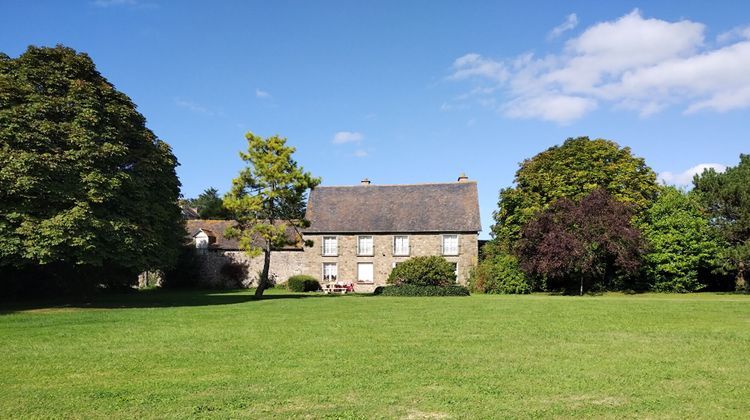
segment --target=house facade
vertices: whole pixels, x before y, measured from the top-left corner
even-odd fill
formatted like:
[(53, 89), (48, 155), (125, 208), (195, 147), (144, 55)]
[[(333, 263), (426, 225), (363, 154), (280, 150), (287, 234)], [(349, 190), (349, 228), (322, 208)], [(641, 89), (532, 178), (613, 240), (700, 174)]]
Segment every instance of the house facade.
[(309, 198), (306, 216), (311, 225), (304, 233), (305, 239), (313, 241), (314, 247), (305, 249), (306, 272), (325, 281), (342, 281), (354, 283), (356, 291), (370, 291), (380, 285), (384, 285), (391, 271), (397, 264), (414, 256), (442, 256), (456, 266), (457, 282), (466, 284), (470, 270), (478, 261), (478, 234), (481, 229), (478, 204), (477, 184), (462, 175), (457, 182), (445, 183), (401, 185), (374, 185), (365, 179), (357, 186), (319, 187), (312, 191)]
[[(371, 292), (378, 286), (385, 285), (391, 270), (399, 263), (415, 256), (441, 256), (456, 266), (457, 283), (466, 284), (471, 270), (478, 262), (478, 234), (481, 229), (478, 201), (477, 183), (462, 175), (456, 182), (423, 184), (375, 185), (366, 180), (355, 186), (320, 186), (311, 191), (307, 205), (306, 218), (311, 224), (296, 241), (297, 245), (272, 253), (271, 271), (281, 283), (293, 274), (307, 274), (319, 279), (323, 283), (336, 281), (354, 284), (356, 292)], [(257, 269), (263, 258), (247, 259), (232, 241), (226, 240), (217, 230), (224, 229), (226, 221), (211, 221), (189, 220), (188, 224), (195, 246), (205, 250), (206, 258), (214, 260), (212, 273), (218, 273), (221, 260), (241, 261)], [(252, 284), (257, 271), (250, 270), (247, 284)], [(312, 248), (301, 245), (308, 240), (313, 242)], [(214, 227), (209, 223), (201, 226), (201, 222), (214, 222)]]

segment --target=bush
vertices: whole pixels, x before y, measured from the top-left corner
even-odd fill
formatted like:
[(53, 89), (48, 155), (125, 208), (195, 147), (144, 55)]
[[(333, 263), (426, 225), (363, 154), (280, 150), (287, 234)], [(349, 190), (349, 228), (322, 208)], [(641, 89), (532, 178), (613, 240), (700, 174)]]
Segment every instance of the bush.
[(503, 294), (526, 294), (530, 293), (532, 288), (524, 273), (520, 269), (517, 259), (513, 256), (505, 254), (501, 254), (486, 258), (470, 272), (469, 283), (472, 291), (484, 293)]
[(470, 292), (466, 287), (458, 285), (441, 286), (425, 285), (399, 284), (401, 285), (395, 285), (383, 287), (378, 287), (374, 292), (375, 295), (390, 296), (469, 296)]
[(455, 269), (454, 265), (442, 257), (436, 256), (420, 256), (411, 258), (398, 264), (391, 272), (388, 279), (389, 284), (401, 285), (406, 284), (420, 286), (448, 286), (455, 285), (456, 280)]
[(297, 275), (290, 277), (287, 281), (287, 289), (294, 292), (308, 292), (320, 290), (321, 287), (319, 281), (315, 277), (307, 275)]

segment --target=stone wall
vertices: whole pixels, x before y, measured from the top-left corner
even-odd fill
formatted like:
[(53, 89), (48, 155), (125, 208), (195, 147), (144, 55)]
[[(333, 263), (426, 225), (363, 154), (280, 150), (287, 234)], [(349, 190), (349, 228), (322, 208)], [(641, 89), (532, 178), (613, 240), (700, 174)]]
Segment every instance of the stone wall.
[[(403, 261), (415, 256), (442, 255), (442, 234), (408, 234), (410, 249), (409, 256), (393, 256), (393, 234), (373, 234), (373, 245), (373, 256), (357, 256), (357, 235), (306, 235), (305, 239), (313, 240), (314, 245), (298, 251), (273, 251), (271, 261), (271, 273), (276, 279), (277, 283), (285, 283), (290, 276), (300, 274), (310, 275), (322, 281), (322, 264), (330, 262), (337, 264), (338, 280), (355, 283), (355, 290), (359, 292), (372, 292), (375, 287), (384, 285), (395, 263)], [(197, 251), (197, 257), (201, 262), (201, 276), (204, 286), (214, 288), (237, 287), (221, 274), (222, 265), (229, 263), (239, 263), (247, 266), (247, 274), (241, 286), (251, 287), (257, 284), (258, 273), (263, 269), (263, 255), (249, 259), (242, 251), (204, 250)], [(449, 261), (457, 264), (457, 282), (466, 286), (471, 268), (478, 263), (478, 239), (476, 233), (459, 234), (459, 256), (443, 256)], [(372, 263), (374, 282), (370, 283), (357, 283), (357, 263)], [(338, 256), (322, 256), (322, 240), (323, 236), (336, 236), (338, 240)]]
[[(228, 263), (238, 263), (244, 265), (247, 269), (247, 274), (242, 282), (241, 287), (252, 287), (257, 285), (258, 274), (263, 269), (263, 254), (257, 257), (249, 258), (243, 251), (198, 250), (197, 255), (201, 264), (201, 280), (204, 287), (219, 288), (234, 287), (238, 285), (233, 285), (231, 279), (225, 278), (221, 273), (221, 267)], [(276, 279), (277, 283), (285, 283), (290, 276), (303, 273), (304, 263), (304, 251), (273, 251), (271, 255), (271, 266), (270, 275)]]
[[(428, 256), (435, 255), (442, 256), (442, 234), (409, 234), (410, 255), (406, 256), (393, 256), (393, 234), (374, 234), (369, 236), (373, 236), (373, 256), (357, 256), (357, 239), (359, 235), (305, 235), (305, 239), (313, 240), (315, 246), (305, 248), (305, 273), (322, 280), (322, 263), (337, 263), (338, 281), (354, 282), (356, 291), (367, 292), (372, 291), (376, 286), (384, 285), (395, 263), (403, 261), (415, 256)], [(478, 263), (478, 238), (476, 233), (459, 234), (459, 256), (443, 256), (450, 262), (457, 263), (457, 282), (463, 285), (467, 284), (470, 270)], [(357, 283), (357, 263), (373, 263), (374, 279), (373, 284)], [(338, 256), (322, 256), (322, 242), (323, 236), (336, 236), (338, 240)]]

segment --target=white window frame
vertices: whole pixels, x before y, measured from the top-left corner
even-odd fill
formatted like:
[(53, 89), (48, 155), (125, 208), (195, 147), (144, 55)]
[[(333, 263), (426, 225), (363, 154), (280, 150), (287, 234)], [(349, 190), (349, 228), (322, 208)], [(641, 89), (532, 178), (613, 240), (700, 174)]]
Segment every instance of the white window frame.
[[(338, 236), (323, 236), (322, 240), (321, 249), (322, 256), (338, 256)], [(329, 251), (328, 253), (326, 247), (326, 239), (332, 239), (334, 244)]]
[[(393, 255), (396, 256), (409, 256), (410, 254), (410, 239), (408, 235), (394, 235), (393, 240)], [(397, 243), (397, 238), (405, 238), (406, 245), (406, 249), (404, 253), (404, 251), (399, 252), (396, 245)]]
[[(374, 264), (371, 262), (360, 262), (362, 263), (357, 263), (357, 282), (362, 283), (367, 283), (369, 284), (374, 283)], [(368, 280), (364, 280), (360, 279), (360, 267), (364, 265), (370, 265), (372, 269), (371, 268), (372, 279)]]
[[(359, 235), (361, 236), (357, 236), (357, 255), (360, 256), (373, 256), (374, 254), (374, 237), (370, 235)], [(369, 238), (370, 242), (370, 246), (369, 253), (366, 252), (361, 249), (361, 240), (366, 238)]]
[[(337, 281), (338, 277), (337, 263), (329, 263), (327, 262), (322, 264), (322, 275), (321, 277), (324, 281), (333, 282)], [(326, 278), (327, 274), (326, 273), (326, 267), (328, 266), (332, 266), (333, 268), (333, 275), (328, 278)]]
[[(442, 254), (446, 256), (458, 256), (460, 251), (459, 239), (459, 235), (455, 234), (447, 234), (442, 236)], [(446, 238), (455, 238), (455, 252), (451, 249), (446, 249)]]

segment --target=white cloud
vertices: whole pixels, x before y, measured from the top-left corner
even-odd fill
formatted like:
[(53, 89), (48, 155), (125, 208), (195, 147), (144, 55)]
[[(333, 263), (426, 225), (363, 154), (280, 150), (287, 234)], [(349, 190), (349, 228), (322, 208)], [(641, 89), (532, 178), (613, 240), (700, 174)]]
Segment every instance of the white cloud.
[(548, 35), (548, 39), (552, 40), (553, 39), (557, 38), (564, 33), (575, 28), (578, 24), (578, 19), (576, 13), (572, 13), (567, 16), (565, 21), (556, 27), (552, 29)]
[(750, 25), (745, 26), (736, 27), (726, 32), (722, 33), (717, 36), (717, 42), (721, 44), (731, 42), (742, 39), (746, 39), (750, 38)]
[(580, 118), (602, 105), (635, 111), (645, 118), (670, 107), (677, 107), (687, 113), (706, 111), (722, 112), (750, 107), (750, 39), (750, 27), (739, 28), (722, 38), (735, 42), (719, 46), (708, 46), (705, 42), (705, 24), (685, 20), (673, 22), (645, 17), (637, 9), (613, 21), (601, 22), (588, 27), (581, 35), (567, 40), (559, 52), (540, 57), (528, 52), (512, 59), (499, 61), (473, 53), (455, 59), (449, 80), (471, 79), (475, 82), (471, 90), (455, 100), (465, 101), (473, 98), (512, 118), (535, 118), (562, 123), (567, 123)]
[(357, 150), (354, 152), (354, 156), (360, 158), (366, 157), (369, 155), (367, 151), (365, 150), (363, 150), (359, 149), (361, 150)]
[(256, 97), (261, 99), (265, 99), (270, 98), (272, 97), (270, 93), (266, 91), (256, 88), (255, 93)]
[(470, 53), (456, 59), (453, 64), (454, 71), (448, 79), (459, 80), (474, 77), (480, 77), (501, 82), (507, 80), (508, 76), (508, 72), (504, 63), (498, 62), (491, 59), (485, 58), (475, 53)]
[(364, 135), (360, 132), (344, 131), (340, 131), (334, 134), (332, 142), (335, 144), (356, 143), (360, 143), (364, 139)]
[(524, 98), (520, 98), (506, 103), (502, 110), (504, 115), (513, 118), (536, 118), (544, 120), (562, 123), (566, 123), (579, 118), (588, 112), (596, 108), (596, 101), (587, 98), (563, 95), (556, 95), (552, 95), (536, 96)]
[(703, 163), (692, 167), (680, 173), (662, 172), (658, 174), (658, 181), (665, 184), (672, 184), (682, 186), (686, 186), (691, 184), (694, 176), (703, 173), (704, 170), (711, 168), (718, 172), (723, 172), (727, 169), (725, 165), (717, 163)]
[(207, 115), (211, 116), (215, 113), (206, 107), (191, 101), (178, 98), (175, 100), (175, 104), (180, 107), (188, 110), (195, 113)]

